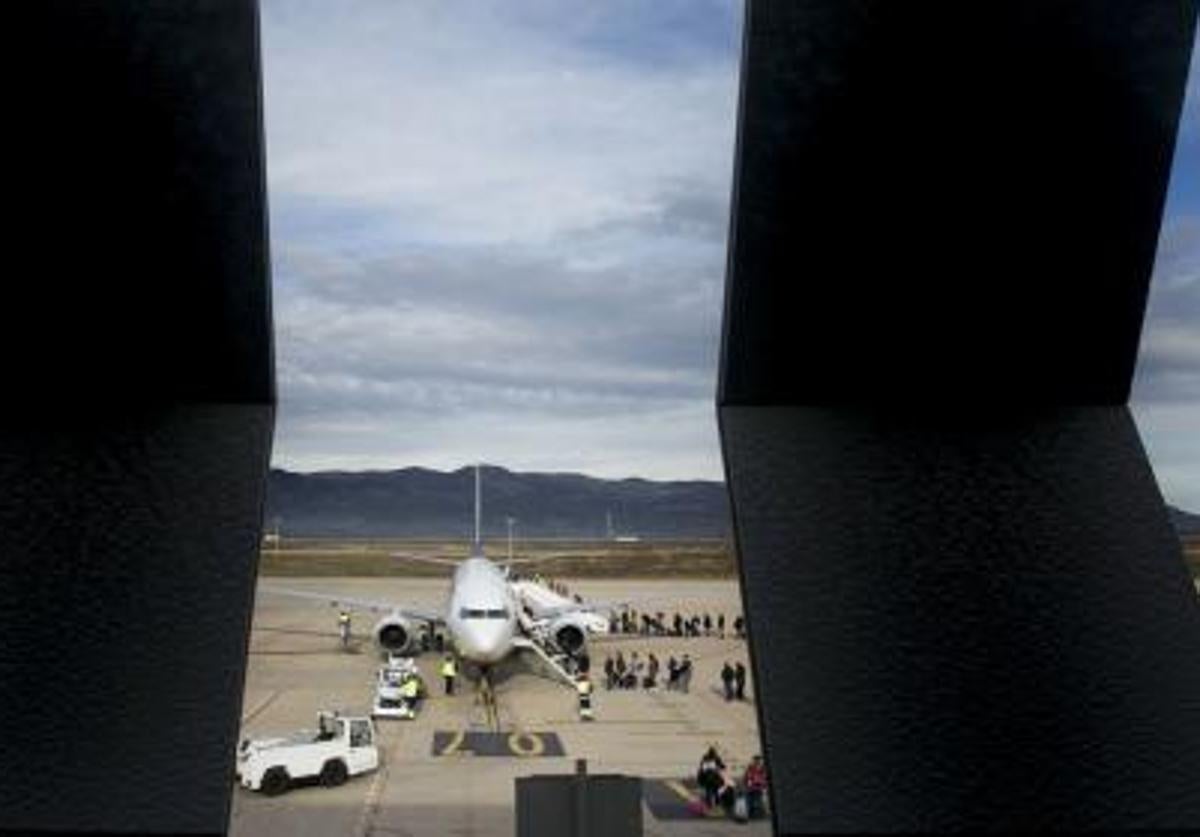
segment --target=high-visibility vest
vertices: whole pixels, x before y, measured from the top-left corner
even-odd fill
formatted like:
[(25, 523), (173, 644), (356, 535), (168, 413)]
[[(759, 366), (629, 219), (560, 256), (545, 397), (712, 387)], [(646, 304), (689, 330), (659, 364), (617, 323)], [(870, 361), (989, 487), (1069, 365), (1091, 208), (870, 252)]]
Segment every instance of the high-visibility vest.
[(445, 660), (441, 667), (441, 673), (443, 677), (454, 677), (456, 674), (456, 668), (453, 660)]
[(593, 688), (591, 682), (587, 680), (579, 680), (576, 685), (577, 690), (580, 696), (586, 696), (591, 694)]
[(339, 615), (338, 620), (340, 624), (348, 624), (350, 621), (350, 617), (347, 613), (343, 613)]
[(408, 678), (401, 686), (401, 695), (406, 698), (411, 698), (415, 699), (418, 695), (419, 689), (419, 684), (415, 678)]

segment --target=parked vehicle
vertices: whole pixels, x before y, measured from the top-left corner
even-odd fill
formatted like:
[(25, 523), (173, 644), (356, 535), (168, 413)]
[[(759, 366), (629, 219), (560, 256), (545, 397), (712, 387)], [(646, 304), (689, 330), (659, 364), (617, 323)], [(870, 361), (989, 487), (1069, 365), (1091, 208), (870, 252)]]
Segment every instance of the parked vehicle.
[(372, 713), (372, 717), (384, 717), (410, 720), (415, 718), (420, 703), (426, 695), (426, 690), (415, 662), (411, 659), (392, 657), (387, 664), (378, 669), (376, 683), (376, 694)]
[(242, 741), (238, 749), (236, 770), (238, 782), (244, 787), (271, 796), (283, 793), (296, 783), (313, 780), (326, 787), (340, 786), (351, 776), (371, 771), (379, 767), (379, 754), (376, 742), (376, 733), (372, 720), (366, 717), (344, 717), (335, 712), (323, 711), (318, 714), (318, 730), (302, 730), (289, 736)]

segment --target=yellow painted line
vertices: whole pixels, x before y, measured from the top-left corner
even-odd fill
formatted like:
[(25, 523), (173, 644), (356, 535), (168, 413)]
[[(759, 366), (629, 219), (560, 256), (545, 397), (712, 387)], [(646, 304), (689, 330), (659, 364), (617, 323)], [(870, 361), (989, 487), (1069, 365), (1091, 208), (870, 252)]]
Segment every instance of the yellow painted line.
[(247, 723), (260, 713), (278, 697), (279, 692), (276, 690), (270, 692), (261, 700), (248, 712), (244, 713), (241, 720), (243, 724)]
[[(699, 798), (690, 792), (682, 783), (677, 780), (662, 780), (665, 785), (687, 802), (691, 803), (696, 802), (702, 802)], [(710, 818), (725, 818), (724, 812), (716, 808), (711, 809), (707, 809), (705, 815)]]
[(366, 795), (353, 834), (357, 837), (369, 837), (373, 829), (374, 820), (380, 808), (382, 793), (388, 778), (390, 765), (394, 760), (404, 734), (398, 734), (386, 748), (381, 746), (379, 732), (377, 727), (376, 732), (376, 743), (379, 748), (380, 761)]
[(676, 780), (664, 780), (663, 783), (683, 799), (688, 802), (698, 801), (696, 797), (680, 782)]

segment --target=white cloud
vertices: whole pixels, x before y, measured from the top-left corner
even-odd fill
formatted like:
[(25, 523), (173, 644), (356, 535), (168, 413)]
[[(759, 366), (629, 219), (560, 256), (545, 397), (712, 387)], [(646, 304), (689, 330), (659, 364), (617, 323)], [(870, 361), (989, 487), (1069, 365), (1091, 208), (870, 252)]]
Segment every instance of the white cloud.
[(480, 458), (514, 467), (583, 471), (601, 475), (720, 476), (713, 406), (736, 96), (736, 15), (728, 3), (707, 49), (676, 41), (670, 29), (630, 28), (658, 41), (653, 62), (589, 43), (619, 15), (662, 13), (663, 3), (602, 11), (590, 5), (472, 3), (452, 10), (433, 4), (359, 2), (333, 7), (310, 0), (267, 0), (262, 9), (280, 407), (275, 462), (291, 468), (424, 466), (453, 467)]

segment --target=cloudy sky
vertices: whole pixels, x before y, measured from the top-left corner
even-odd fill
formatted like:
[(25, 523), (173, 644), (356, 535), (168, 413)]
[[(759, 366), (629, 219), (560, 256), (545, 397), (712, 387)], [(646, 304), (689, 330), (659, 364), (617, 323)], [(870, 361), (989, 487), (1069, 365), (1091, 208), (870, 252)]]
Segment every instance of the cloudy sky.
[[(576, 470), (602, 476), (721, 477), (713, 406), (727, 227), (741, 21), (741, 0), (537, 0), (437, 3), (390, 0), (263, 0), (263, 50), (280, 407), (275, 464), (296, 470), (458, 466), (480, 459), (517, 469)], [(1137, 390), (1139, 419), (1168, 497), (1200, 509), (1200, 118), (1192, 95), (1177, 166)]]

